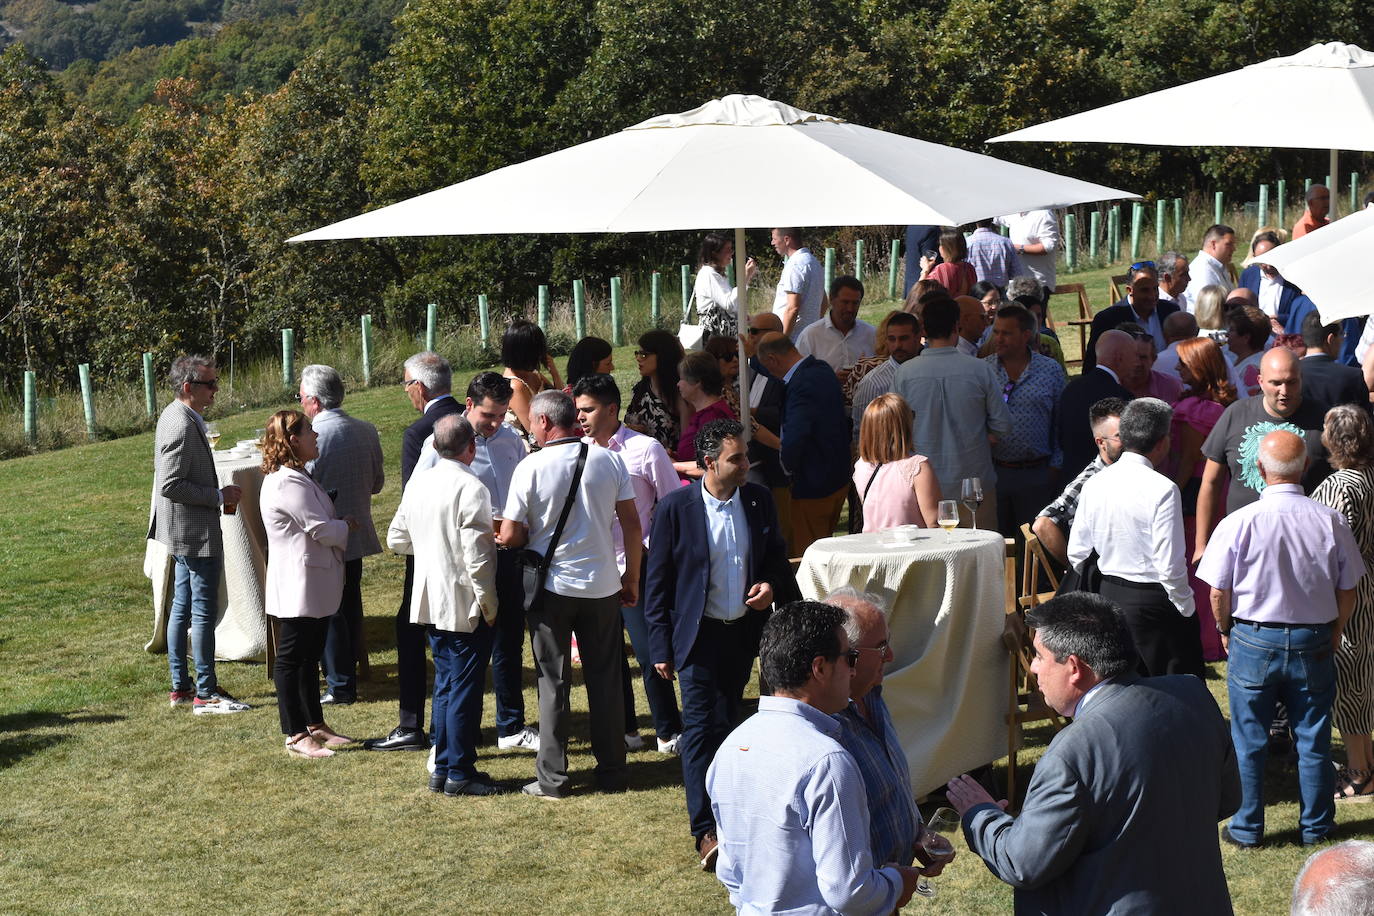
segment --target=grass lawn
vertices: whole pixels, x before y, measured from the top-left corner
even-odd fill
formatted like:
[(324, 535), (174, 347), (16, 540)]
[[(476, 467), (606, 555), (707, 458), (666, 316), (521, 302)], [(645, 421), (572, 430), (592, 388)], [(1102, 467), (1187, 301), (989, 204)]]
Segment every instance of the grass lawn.
[[(271, 687), (261, 665), (220, 663), (221, 682), (256, 709), (236, 716), (199, 718), (167, 707), (167, 659), (143, 653), (152, 617), (148, 583), (141, 571), (151, 478), (151, 433), (0, 463), (0, 763), (0, 912), (288, 912), (312, 906), (348, 912), (421, 912), (449, 905), (463, 912), (710, 913), (728, 909), (722, 886), (693, 867), (678, 761), (650, 752), (631, 754), (631, 792), (617, 797), (592, 794), (583, 695), (575, 690), (571, 767), (579, 794), (562, 804), (521, 797), (449, 800), (426, 792), (422, 755), (349, 752), (319, 763), (291, 759), (283, 752)], [(1294, 774), (1276, 766), (1270, 787), (1269, 848), (1251, 853), (1223, 849), (1237, 913), (1283, 913), (1292, 880), (1306, 855), (1297, 842)], [(384, 735), (396, 721), (392, 617), (399, 599), (402, 562), (385, 554), (366, 561), (363, 585), (373, 676), (362, 688), (364, 701), (330, 715), (333, 727), (358, 737)], [(415, 416), (397, 385), (350, 394), (345, 407), (381, 429), (389, 480), (373, 509), (384, 528), (399, 500), (398, 455), (401, 431)], [(1012, 894), (967, 854), (940, 879), (934, 906), (947, 913), (1007, 912)], [(481, 765), (499, 779), (524, 782), (533, 777), (532, 754), (495, 751), (491, 696)], [(215, 418), (229, 443), (261, 427), (268, 410)], [(1374, 806), (1340, 809), (1344, 835), (1369, 834)], [(1108, 270), (1064, 279), (1101, 287), (1092, 302), (1101, 307)], [(627, 393), (633, 370), (632, 346), (614, 356)], [(1051, 737), (1044, 729), (1029, 734), (1028, 762)], [(532, 672), (527, 671), (526, 708), (535, 710)], [(640, 721), (647, 724), (647, 704), (638, 690)], [(1209, 682), (1224, 703), (1224, 680)], [(864, 315), (882, 314), (876, 302)]]

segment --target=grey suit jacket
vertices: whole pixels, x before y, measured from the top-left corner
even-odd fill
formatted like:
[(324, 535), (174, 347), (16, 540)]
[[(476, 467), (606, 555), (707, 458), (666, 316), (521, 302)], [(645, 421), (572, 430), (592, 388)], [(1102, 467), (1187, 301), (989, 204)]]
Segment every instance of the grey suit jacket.
[(993, 873), (1014, 887), (1016, 913), (1075, 914), (1225, 914), (1233, 912), (1220, 855), (1217, 822), (1233, 814), (1240, 803), (1239, 775), (1228, 726), (1202, 680), (1186, 675), (1146, 678), (1126, 675), (1101, 687), (1078, 718), (1054, 738), (1035, 770), (1021, 814), (1014, 819), (994, 804), (976, 806), (964, 814), (963, 825), (970, 848), (983, 858)]
[(152, 510), (147, 537), (165, 545), (172, 555), (202, 557), (222, 555), (222, 538), (220, 524), (220, 492), (211, 449), (194, 411), (175, 399), (162, 412), (156, 429), (154, 454), (155, 470), (152, 494)]
[(350, 416), (341, 407), (320, 412), (311, 423), (318, 436), (319, 457), (307, 466), (313, 478), (325, 492), (337, 490), (334, 504), (338, 517), (353, 516), (359, 524), (350, 534), (342, 559), (348, 561), (380, 553), (381, 548), (371, 514), (371, 497), (381, 491), (385, 482), (382, 451), (379, 435), (373, 424)]

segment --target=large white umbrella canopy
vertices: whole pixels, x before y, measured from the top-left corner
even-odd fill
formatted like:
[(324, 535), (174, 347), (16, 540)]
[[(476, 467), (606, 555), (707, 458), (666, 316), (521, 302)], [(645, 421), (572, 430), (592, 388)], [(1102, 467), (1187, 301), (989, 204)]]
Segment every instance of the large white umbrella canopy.
[(1350, 317), (1374, 314), (1374, 219), (1374, 210), (1364, 209), (1250, 259), (1263, 262), (1277, 269), (1286, 279), (1300, 287), (1316, 306), (1324, 325)]
[(988, 142), (1019, 141), (1062, 141), (1164, 146), (1247, 146), (1291, 148), (1374, 150), (1374, 54), (1351, 44), (1332, 42), (1313, 46), (1295, 55), (1263, 61), (1240, 69), (993, 137)]
[(957, 225), (999, 214), (1110, 199), (1136, 199), (1137, 195), (966, 151), (861, 126), (752, 95), (730, 95), (684, 113), (657, 117), (605, 137), (508, 167), (294, 237), (289, 242), (380, 237), (541, 233), (614, 233), (722, 228), (928, 224)]

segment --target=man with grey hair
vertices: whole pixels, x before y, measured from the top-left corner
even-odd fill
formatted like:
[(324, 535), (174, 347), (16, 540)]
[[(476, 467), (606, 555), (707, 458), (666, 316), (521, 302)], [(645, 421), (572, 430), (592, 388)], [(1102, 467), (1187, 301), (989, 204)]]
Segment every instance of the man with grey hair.
[[(425, 659), (426, 634), (424, 628), (411, 623), (409, 612), (414, 576), (414, 559), (408, 555), (401, 602), (396, 615), (397, 670), (399, 715), (397, 727), (384, 738), (364, 742), (365, 749), (381, 751), (404, 750), (429, 750), (430, 744), (424, 730), (424, 703), (427, 674)], [(444, 358), (429, 350), (412, 355), (404, 363), (403, 388), (413, 407), (422, 414), (403, 433), (401, 461), (401, 483), (403, 492), (414, 471), (425, 441), (431, 434), (438, 419), (463, 411), (463, 405), (451, 396), (451, 367)]]
[(364, 557), (382, 552), (371, 515), (371, 498), (382, 490), (385, 480), (380, 439), (374, 424), (350, 416), (342, 408), (345, 387), (337, 370), (325, 365), (308, 365), (302, 371), (298, 395), (301, 406), (318, 438), (318, 458), (306, 465), (316, 482), (332, 496), (339, 517), (352, 516), (358, 523), (351, 531), (344, 554), (345, 582), (339, 609), (329, 620), (322, 662), (328, 688), (320, 703), (346, 705), (357, 701), (357, 663), (365, 663), (362, 635), (363, 609), (360, 585)]
[[(822, 601), (847, 611), (845, 627), (851, 647), (859, 651), (850, 686), (850, 703), (834, 717), (840, 723), (839, 743), (854, 757), (863, 779), (869, 814), (871, 850), (874, 862), (910, 865), (917, 856), (928, 866), (929, 855), (916, 845), (923, 830), (922, 818), (915, 804), (907, 761), (882, 694), (883, 667), (894, 659), (884, 605), (880, 597), (846, 586), (829, 593)], [(924, 871), (929, 876), (940, 874), (948, 860)]]
[(1159, 288), (1159, 297), (1161, 302), (1168, 301), (1186, 312), (1183, 294), (1191, 280), (1190, 267), (1187, 258), (1176, 250), (1168, 250), (1157, 261)]
[(1235, 231), (1232, 227), (1222, 224), (1214, 224), (1205, 231), (1201, 249), (1189, 266), (1190, 282), (1181, 296), (1189, 313), (1195, 311), (1196, 298), (1203, 288), (1209, 285), (1218, 285), (1228, 292), (1235, 288), (1228, 269), (1236, 246)]
[[(570, 709), (571, 640), (576, 633), (586, 689), (597, 786), (604, 792), (622, 792), (626, 787), (622, 667), (623, 641), (620, 607), (637, 604), (643, 539), (630, 476), (621, 458), (609, 449), (591, 448), (583, 440), (573, 399), (559, 390), (537, 393), (530, 404), (530, 432), (540, 449), (514, 467), (500, 530), (500, 546), (525, 549), (525, 596), (538, 680), (540, 727), (535, 780), (522, 788), (526, 795), (557, 800), (568, 796), (567, 749)], [(625, 570), (620, 573), (612, 531), (612, 517), (619, 521), (624, 543)]]
[[(147, 538), (166, 546), (174, 565), (174, 591), (167, 623), (168, 660), (171, 684), (170, 706), (192, 705), (194, 714), (229, 714), (250, 708), (219, 687), (215, 670), (215, 627), (218, 610), (218, 588), (224, 559), (219, 515), (223, 505), (232, 511), (242, 495), (239, 486), (219, 486), (203, 414), (213, 403), (219, 383), (215, 360), (200, 355), (183, 355), (174, 362), (168, 379), (175, 396), (159, 417), (154, 442), (155, 470)], [(193, 687), (185, 659), (189, 632), (194, 655), (195, 683)]]
[(1374, 916), (1374, 843), (1360, 840), (1349, 840), (1312, 854), (1297, 875), (1292, 894), (1290, 916)]
[(1078, 570), (1095, 550), (1101, 575), (1100, 595), (1121, 607), (1138, 651), (1140, 675), (1189, 674), (1204, 676), (1204, 665), (1185, 551), (1181, 495), (1176, 483), (1154, 469), (1165, 462), (1170, 450), (1170, 428), (1173, 412), (1167, 404), (1155, 398), (1142, 398), (1129, 402), (1120, 414), (1119, 434), (1122, 452), (1118, 459), (1084, 484), (1068, 547), (1069, 565)]
[(1031, 666), (1047, 705), (1075, 722), (1055, 735), (1036, 767), (1020, 813), (1014, 818), (967, 774), (947, 785), (949, 803), (960, 813), (967, 843), (996, 876), (1013, 887), (1017, 913), (1183, 913), (1228, 914), (1232, 911), (1215, 823), (1235, 810), (1239, 795), (1236, 758), (1219, 708), (1201, 679), (1183, 676), (1140, 678), (1136, 673), (1131, 631), (1118, 608), (1097, 595), (1073, 591), (1026, 612), (1036, 654)]
[(1335, 828), (1334, 773), (1330, 760), (1331, 710), (1335, 689), (1334, 655), (1354, 606), (1357, 585), (1365, 570), (1359, 547), (1343, 514), (1305, 497), (1301, 483), (1309, 459), (1302, 437), (1286, 429), (1277, 429), (1264, 436), (1258, 447), (1258, 466), (1265, 485), (1258, 500), (1233, 512), (1219, 523), (1198, 566), (1197, 577), (1211, 585), (1211, 610), (1229, 657), (1227, 681), (1232, 737), (1239, 760), (1244, 800), (1222, 836), (1230, 844), (1251, 849), (1263, 844), (1264, 816), (1263, 787), (1270, 726), (1280, 698), (1287, 709), (1298, 754), (1301, 840), (1310, 845), (1326, 839)]
[(497, 612), (495, 543), (489, 491), (469, 467), (476, 453), (474, 428), (464, 416), (451, 414), (435, 423), (433, 443), (440, 461), (414, 475), (388, 531), (388, 546), (413, 560), (414, 572), (409, 618), (412, 624), (425, 628), (435, 665), (432, 711), (436, 758), (428, 789), (450, 796), (487, 796), (503, 791), (476, 769), (476, 747), (480, 729), (483, 689)]
[(1290, 237), (1295, 240), (1330, 223), (1330, 191), (1325, 185), (1313, 184), (1307, 190), (1305, 195), (1306, 207), (1302, 215), (1294, 225)]

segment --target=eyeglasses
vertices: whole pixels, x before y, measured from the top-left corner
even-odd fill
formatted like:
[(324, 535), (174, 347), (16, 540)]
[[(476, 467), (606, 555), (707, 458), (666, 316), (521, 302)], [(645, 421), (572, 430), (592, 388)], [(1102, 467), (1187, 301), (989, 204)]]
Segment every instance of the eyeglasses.
[(205, 386), (206, 387), (213, 391), (219, 389), (218, 379), (203, 380), (199, 379), (191, 379), (188, 384)]
[(403, 388), (407, 389), (414, 384), (418, 384), (420, 380), (416, 379), (403, 380)]
[(860, 656), (860, 651), (856, 648), (849, 648), (843, 655), (851, 668), (855, 667)]
[(1009, 395), (1016, 389), (1018, 382), (1016, 381), (1009, 381), (1002, 387), (1002, 396), (1005, 403), (1009, 403)]
[(645, 359), (649, 357), (655, 355), (649, 351), (639, 350), (634, 351), (634, 357), (637, 359)]
[(889, 640), (885, 639), (875, 646), (863, 646), (855, 647), (854, 651), (876, 651), (884, 655), (890, 650), (890, 644)]

